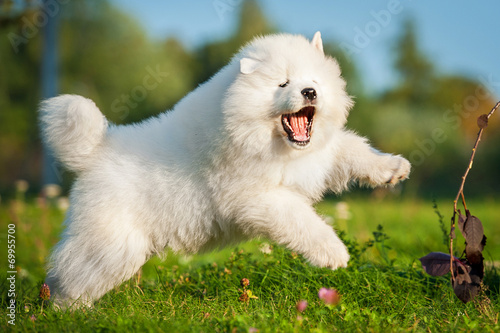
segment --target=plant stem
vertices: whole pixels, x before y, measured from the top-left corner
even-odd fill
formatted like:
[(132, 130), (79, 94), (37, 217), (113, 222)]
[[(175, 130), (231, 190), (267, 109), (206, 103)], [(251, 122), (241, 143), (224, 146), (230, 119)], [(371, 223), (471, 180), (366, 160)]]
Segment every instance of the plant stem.
[[(474, 145), (467, 169), (462, 177), (462, 181), (458, 192), (455, 198), (454, 203), (454, 210), (453, 215), (451, 219), (450, 238), (450, 269), (453, 282), (455, 279), (453, 271), (453, 236), (455, 228), (455, 224), (457, 212), (457, 203), (461, 195), (462, 197), (462, 202), (466, 210), (465, 200), (463, 192), (464, 187), (466, 179), (470, 170), (471, 170), (476, 151), (478, 145), (485, 127), (481, 127), (478, 133), (476, 141)], [(494, 107), (490, 111), (487, 115), (486, 115), (488, 120), (498, 107), (500, 107), (500, 101), (498, 101)]]

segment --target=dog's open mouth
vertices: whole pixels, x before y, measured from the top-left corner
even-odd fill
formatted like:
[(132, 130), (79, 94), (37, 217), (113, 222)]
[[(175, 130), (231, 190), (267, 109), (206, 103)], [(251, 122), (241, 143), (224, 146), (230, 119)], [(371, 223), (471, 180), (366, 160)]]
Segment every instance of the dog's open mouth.
[(283, 127), (288, 136), (288, 140), (295, 144), (299, 146), (306, 146), (310, 142), (312, 126), (315, 113), (315, 107), (311, 106), (307, 106), (295, 113), (283, 114), (281, 119)]

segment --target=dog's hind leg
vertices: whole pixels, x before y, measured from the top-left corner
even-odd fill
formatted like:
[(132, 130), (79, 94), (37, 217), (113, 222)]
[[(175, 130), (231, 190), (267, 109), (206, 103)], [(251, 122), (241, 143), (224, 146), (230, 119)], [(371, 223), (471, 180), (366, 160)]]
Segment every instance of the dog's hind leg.
[[(46, 282), (49, 286), (54, 303), (61, 308), (66, 308), (71, 306), (78, 307), (84, 305), (91, 306), (94, 301), (116, 286), (132, 277), (146, 261), (150, 255), (149, 240), (140, 231), (132, 229), (127, 222), (115, 220), (105, 224), (87, 224), (78, 228), (71, 224), (63, 235), (63, 239), (57, 244), (51, 257)], [(74, 232), (76, 228), (79, 232)]]

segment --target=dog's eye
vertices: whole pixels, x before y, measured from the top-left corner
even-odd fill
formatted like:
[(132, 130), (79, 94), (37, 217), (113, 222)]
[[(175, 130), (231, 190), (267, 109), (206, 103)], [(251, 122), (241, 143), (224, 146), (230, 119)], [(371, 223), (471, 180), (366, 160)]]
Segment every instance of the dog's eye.
[(287, 86), (288, 86), (289, 82), (289, 80), (286, 80), (286, 82), (280, 84), (279, 87), (283, 88)]

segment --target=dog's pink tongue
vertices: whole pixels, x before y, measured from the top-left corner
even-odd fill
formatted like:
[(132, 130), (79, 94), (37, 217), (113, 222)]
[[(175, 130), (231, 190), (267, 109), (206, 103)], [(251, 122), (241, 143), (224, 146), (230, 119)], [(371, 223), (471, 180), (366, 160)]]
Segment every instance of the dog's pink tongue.
[(290, 118), (290, 125), (294, 133), (294, 139), (298, 141), (304, 141), (308, 140), (307, 131), (307, 116), (305, 115), (292, 115)]

